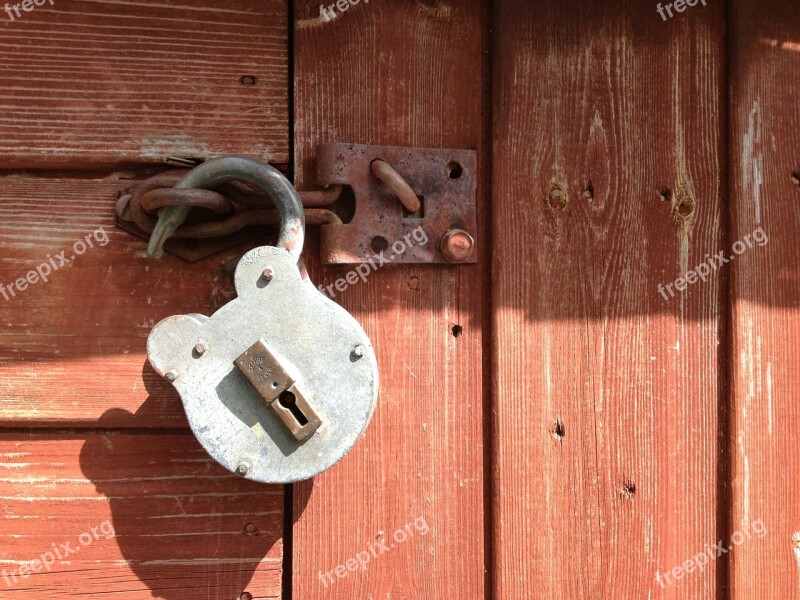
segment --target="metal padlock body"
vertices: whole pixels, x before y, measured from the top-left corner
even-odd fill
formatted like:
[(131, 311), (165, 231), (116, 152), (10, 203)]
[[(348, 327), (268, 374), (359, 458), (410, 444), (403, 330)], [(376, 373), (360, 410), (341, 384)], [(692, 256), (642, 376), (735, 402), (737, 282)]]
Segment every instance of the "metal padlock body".
[[(331, 467), (347, 453), (363, 433), (373, 413), (378, 398), (378, 369), (374, 350), (364, 330), (348, 312), (321, 293), (298, 269), (295, 252), (269, 246), (253, 249), (241, 259), (235, 273), (236, 298), (209, 317), (201, 315), (174, 316), (159, 322), (148, 337), (147, 352), (151, 364), (160, 375), (168, 375), (182, 400), (191, 429), (206, 451), (225, 468), (249, 479), (269, 483), (286, 483), (307, 479)], [(321, 425), (308, 439), (299, 442), (234, 363), (259, 340), (287, 367), (320, 418)], [(271, 270), (271, 279), (263, 277), (266, 269)]]

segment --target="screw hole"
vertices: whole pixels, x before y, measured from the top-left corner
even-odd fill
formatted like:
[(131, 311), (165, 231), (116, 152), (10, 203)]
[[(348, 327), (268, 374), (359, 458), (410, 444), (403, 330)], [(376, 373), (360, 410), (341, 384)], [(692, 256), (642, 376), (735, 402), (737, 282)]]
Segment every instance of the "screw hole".
[(447, 165), (448, 175), (450, 179), (459, 179), (463, 174), (463, 168), (457, 161), (452, 161)]
[(239, 600), (252, 600), (253, 597), (251, 593), (247, 592), (243, 592), (239, 597)]
[(381, 236), (376, 236), (372, 238), (370, 245), (371, 248), (374, 253), (379, 254), (384, 251), (388, 249), (389, 245), (388, 241), (385, 237)]
[(271, 383), (273, 389), (274, 389), (278, 388), (279, 384), (279, 383), (274, 381), (272, 384)]
[(672, 194), (670, 189), (666, 188), (663, 188), (659, 193), (661, 200), (666, 202), (671, 200), (671, 198)]
[(556, 422), (553, 430), (553, 434), (556, 439), (559, 440), (563, 439), (565, 436), (565, 427), (563, 423), (559, 418)]
[(249, 75), (245, 75), (247, 76), (243, 76), (240, 78), (240, 82), (242, 85), (249, 86), (255, 86), (257, 82), (257, 78), (255, 76)]
[(800, 186), (800, 171), (796, 171), (791, 174), (791, 178), (794, 184)]
[(622, 493), (624, 498), (630, 501), (632, 501), (636, 493), (636, 486), (629, 478), (624, 484)]
[(457, 338), (462, 335), (463, 331), (463, 327), (462, 326), (458, 324), (454, 324), (451, 328), (451, 332), (453, 336), (453, 337)]

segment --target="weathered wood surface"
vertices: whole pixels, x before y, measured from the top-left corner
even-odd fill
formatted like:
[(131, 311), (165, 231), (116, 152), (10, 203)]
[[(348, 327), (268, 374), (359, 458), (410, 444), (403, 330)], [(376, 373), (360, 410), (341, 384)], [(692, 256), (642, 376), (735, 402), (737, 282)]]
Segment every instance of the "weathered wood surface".
[[(719, 275), (666, 302), (657, 290), (723, 247), (722, 198), (725, 192), (724, 17), (721, 4), (708, 2), (664, 23), (650, 3), (614, 0), (590, 4), (571, 1), (497, 2), (494, 21), (493, 240), (493, 497), (493, 593), (497, 599), (717, 598), (725, 572), (721, 560), (662, 587), (656, 574), (671, 571), (719, 539), (720, 463), (719, 417), (721, 342), (721, 279)], [(670, 189), (669, 201), (661, 200), (660, 191)]]
[(281, 598), (281, 566), (283, 523), (283, 487), (258, 485), (232, 475), (214, 463), (191, 435), (148, 435), (89, 433), (18, 435), (0, 434), (0, 599), (120, 597), (133, 600), (157, 597), (166, 600), (239, 598), (244, 591), (256, 598)]
[(282, 0), (211, 0), (207, 2), (164, 3), (151, 0), (136, 2), (98, 2), (90, 0), (51, 0), (38, 7), (26, 0), (33, 10), (7, 13), (0, 9), (0, 163), (5, 167), (67, 166), (77, 168), (124, 163), (161, 162), (167, 157), (207, 157), (228, 153), (246, 154), (276, 163), (288, 163), (288, 7)]
[[(43, 176), (11, 175), (0, 177), (0, 290), (0, 424), (33, 426), (186, 427), (184, 411), (172, 386), (155, 375), (147, 363), (144, 344), (151, 328), (164, 317), (194, 312), (210, 314), (235, 296), (230, 270), (223, 267), (243, 251), (242, 246), (191, 265), (170, 255), (158, 261), (145, 257), (146, 242), (116, 228), (113, 218), (115, 192), (127, 186), (129, 174), (122, 172), (107, 175)], [(52, 272), (46, 280), (31, 278), (36, 283), (16, 282), (43, 264), (51, 264)], [(74, 245), (88, 237), (94, 246), (77, 256)], [(63, 250), (69, 263), (63, 267), (58, 256)]]
[[(480, 598), (484, 596), (483, 358), (483, 269), (478, 266), (387, 266), (335, 298), (363, 324), (377, 350), (382, 389), (375, 416), (364, 438), (343, 461), (311, 482), (295, 485), (295, 492), (314, 488), (307, 508), (293, 530), (293, 598), (360, 599)], [(457, 4), (394, 2), (359, 3), (329, 22), (320, 19), (319, 2), (301, 1), (296, 7), (295, 103), (296, 179), (301, 189), (313, 189), (315, 145), (329, 141), (411, 146), (480, 149), (484, 158), (482, 109), (486, 109), (482, 75), (488, 21), (480, 2), (471, 0)], [(315, 283), (332, 283), (347, 272), (348, 268), (311, 268)], [(365, 569), (348, 570), (348, 560), (375, 547), (375, 554)], [(410, 523), (414, 536), (403, 542), (392, 541), (395, 531)], [(453, 325), (463, 327), (458, 338), (453, 336)], [(384, 541), (388, 552), (372, 545)], [(486, 207), (483, 187), (479, 205)]]
[(797, 239), (800, 228), (800, 65), (800, 8), (796, 2), (743, 0), (732, 3), (731, 140), (729, 151), (733, 221), (731, 244), (761, 227), (768, 242), (741, 255), (734, 261), (732, 294), (733, 328), (731, 353), (733, 421), (730, 440), (733, 469), (731, 528), (735, 533), (758, 527), (766, 534), (749, 536), (731, 555), (731, 597), (739, 600), (761, 598), (800, 599), (800, 450), (797, 439), (800, 344), (800, 246)]

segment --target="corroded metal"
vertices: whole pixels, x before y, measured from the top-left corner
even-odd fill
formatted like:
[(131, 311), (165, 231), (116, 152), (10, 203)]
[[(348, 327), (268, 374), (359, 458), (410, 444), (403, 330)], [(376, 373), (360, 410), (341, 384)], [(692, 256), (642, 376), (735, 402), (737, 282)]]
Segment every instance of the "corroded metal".
[(371, 162), (371, 172), (378, 178), (395, 194), (406, 209), (411, 214), (419, 213), (421, 206), (421, 202), (413, 190), (407, 182), (392, 166), (379, 158)]
[[(403, 252), (392, 252), (392, 263), (473, 263), (477, 261), (476, 185), (477, 157), (474, 151), (339, 144), (324, 144), (318, 147), (318, 183), (323, 189), (299, 193), (308, 223), (321, 226), (321, 256), (323, 264), (363, 263), (421, 228), (433, 244), (415, 245), (403, 244)], [(188, 260), (196, 260), (263, 234), (258, 225), (278, 224), (280, 213), (270, 207), (273, 201), (251, 182), (218, 177), (204, 184), (204, 188), (192, 187), (186, 171), (174, 170), (134, 184), (117, 200), (117, 222), (120, 227), (149, 240), (148, 252), (150, 256), (160, 257), (163, 248)], [(220, 162), (238, 157), (210, 160), (194, 170), (209, 173), (220, 168)], [(452, 231), (464, 232), (454, 239)]]
[[(230, 181), (210, 189), (173, 187), (189, 172), (185, 170), (172, 170), (135, 183), (121, 191), (116, 203), (117, 226), (139, 237), (151, 241), (155, 230), (159, 240), (151, 252), (160, 257), (162, 248), (189, 261), (199, 260), (226, 248), (264, 236), (262, 225), (276, 225), (280, 223), (280, 212), (273, 207), (272, 199), (263, 191), (246, 183)], [(306, 221), (309, 225), (340, 224), (342, 219), (330, 208), (342, 194), (342, 186), (333, 186), (328, 189), (300, 193)], [(161, 220), (161, 233), (157, 232), (159, 211), (171, 207), (185, 207), (176, 215), (173, 209), (172, 216)], [(223, 215), (199, 220), (193, 219), (194, 213), (189, 213), (188, 208), (207, 209), (208, 215)], [(171, 227), (177, 219), (181, 224)]]
[[(440, 250), (441, 241), (449, 230), (461, 229), (477, 240), (476, 202), (477, 152), (465, 150), (430, 149), (333, 143), (319, 145), (317, 156), (317, 183), (323, 187), (337, 185), (352, 187), (355, 197), (355, 212), (351, 221), (342, 224), (324, 225), (320, 228), (322, 262), (328, 264), (365, 262), (374, 256), (373, 240), (379, 237), (391, 244), (404, 238), (420, 226), (435, 244), (407, 246), (403, 253), (395, 253), (392, 263), (449, 263)], [(396, 193), (373, 174), (371, 167), (377, 159), (390, 165), (408, 185), (416, 197), (422, 197), (421, 215), (413, 214), (397, 201)], [(476, 263), (478, 253), (474, 250), (463, 263)]]
[(234, 361), (235, 365), (265, 401), (275, 412), (297, 441), (306, 441), (323, 423), (313, 407), (313, 401), (302, 392), (302, 385), (295, 374), (297, 370), (295, 366), (287, 364), (285, 359), (278, 357), (268, 346), (264, 340), (258, 340)]

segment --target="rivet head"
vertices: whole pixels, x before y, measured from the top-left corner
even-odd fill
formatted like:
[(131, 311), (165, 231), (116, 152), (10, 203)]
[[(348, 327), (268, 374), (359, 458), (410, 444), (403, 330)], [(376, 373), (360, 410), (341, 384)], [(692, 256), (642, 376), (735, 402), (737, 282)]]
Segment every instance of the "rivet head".
[(363, 345), (359, 345), (354, 348), (353, 352), (354, 356), (358, 357), (359, 358), (363, 357), (365, 354), (365, 349)]
[(194, 349), (195, 353), (201, 356), (207, 352), (207, 347), (205, 343), (203, 342), (199, 342), (195, 345)]
[(441, 252), (447, 261), (453, 263), (460, 263), (469, 259), (473, 252), (475, 244), (474, 239), (469, 233), (461, 229), (451, 229), (443, 236), (440, 246)]
[(166, 372), (164, 376), (165, 379), (169, 382), (173, 382), (177, 379), (178, 375), (177, 371), (171, 370), (167, 372)]
[(262, 277), (266, 282), (270, 282), (273, 279), (274, 273), (271, 267), (266, 267), (262, 273)]
[(244, 463), (238, 465), (236, 469), (236, 473), (241, 476), (245, 476), (248, 474), (249, 470), (249, 465), (248, 465)]

